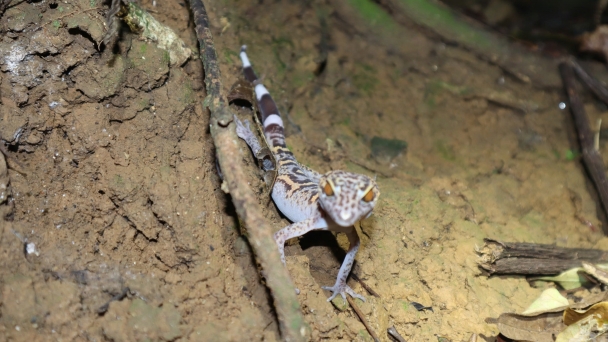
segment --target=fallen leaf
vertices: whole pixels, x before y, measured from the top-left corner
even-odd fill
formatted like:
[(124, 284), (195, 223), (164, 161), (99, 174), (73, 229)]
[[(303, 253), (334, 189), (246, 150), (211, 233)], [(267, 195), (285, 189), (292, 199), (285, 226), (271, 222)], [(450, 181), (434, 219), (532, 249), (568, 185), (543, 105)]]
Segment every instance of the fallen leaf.
[(531, 317), (510, 313), (501, 314), (498, 319), (497, 326), (501, 334), (510, 339), (520, 341), (549, 342), (554, 342), (554, 337), (567, 327), (562, 322), (561, 312), (555, 313), (547, 313)]
[(608, 331), (608, 302), (602, 302), (594, 305), (586, 311), (580, 312), (570, 309), (564, 310), (564, 323), (570, 325), (565, 329), (556, 337), (556, 342), (598, 341), (597, 338)]
[(558, 308), (562, 308), (569, 305), (568, 300), (560, 294), (558, 290), (554, 288), (549, 288), (542, 292), (541, 295), (521, 314), (528, 316), (548, 312), (554, 309)]
[(589, 282), (586, 278), (580, 275), (579, 272), (582, 271), (582, 268), (578, 267), (563, 272), (558, 275), (554, 276), (546, 276), (534, 278), (534, 280), (548, 281), (558, 283), (564, 290), (569, 290), (581, 287), (585, 284)]
[[(546, 276), (536, 277), (532, 279), (534, 280), (549, 281), (554, 282), (560, 285), (564, 290), (569, 290), (581, 287), (584, 285), (589, 283), (589, 280), (583, 276), (580, 275), (580, 272), (585, 272), (585, 269), (582, 267), (576, 267), (563, 272), (555, 276)], [(600, 264), (595, 266), (600, 269), (608, 270), (608, 264)]]
[(428, 310), (432, 312), (434, 312), (432, 307), (430, 306), (425, 306), (419, 303), (415, 302), (411, 302), (410, 304), (412, 304), (417, 311), (423, 311)]
[(602, 292), (591, 294), (587, 296), (586, 296), (579, 302), (569, 305), (569, 308), (577, 310), (582, 309), (588, 308), (592, 305), (599, 303), (599, 302), (608, 301), (608, 291), (604, 291), (606, 292)]
[(608, 285), (608, 273), (607, 271), (603, 269), (605, 265), (595, 265), (585, 261), (583, 261), (582, 264), (585, 271), (586, 272), (594, 277), (599, 281), (604, 284)]
[[(579, 341), (581, 342), (590, 340), (585, 332), (589, 332), (594, 333), (592, 329), (582, 330), (588, 326), (599, 331), (597, 327), (608, 328), (608, 302), (596, 302), (608, 299), (608, 292), (603, 292), (588, 296), (578, 303), (554, 307), (550, 305), (545, 308), (548, 312), (541, 312), (522, 314), (507, 313), (503, 314), (496, 320), (487, 320), (488, 323), (496, 324), (501, 334), (509, 339), (519, 341), (550, 342), (554, 342), (558, 335), (563, 333), (565, 337), (561, 341), (575, 342)], [(588, 322), (580, 325), (583, 327), (574, 327), (565, 332), (568, 327), (565, 323), (576, 324), (576, 319), (580, 320), (586, 317), (603, 317), (603, 326), (600, 325), (602, 321), (598, 320), (599, 324)], [(554, 295), (553, 291), (544, 291), (535, 303), (546, 295), (550, 297), (549, 302)], [(579, 308), (586, 307), (593, 304), (596, 304), (586, 311), (578, 312), (569, 308)], [(604, 340), (592, 340), (598, 342), (608, 342), (608, 337)], [(534, 306), (534, 302), (530, 308), (525, 311), (528, 312)], [(580, 340), (579, 336), (587, 336)], [(564, 300), (557, 299), (557, 303)]]
[(585, 33), (582, 37), (581, 43), (580, 50), (583, 51), (593, 52), (604, 56), (607, 62), (608, 60), (608, 26), (604, 25), (601, 25), (596, 28), (596, 30), (590, 33)]
[(589, 316), (599, 317), (598, 318), (602, 322), (608, 323), (608, 302), (601, 302), (592, 306), (588, 309), (580, 312), (572, 309), (566, 309), (563, 316), (564, 324), (569, 325), (573, 324)]

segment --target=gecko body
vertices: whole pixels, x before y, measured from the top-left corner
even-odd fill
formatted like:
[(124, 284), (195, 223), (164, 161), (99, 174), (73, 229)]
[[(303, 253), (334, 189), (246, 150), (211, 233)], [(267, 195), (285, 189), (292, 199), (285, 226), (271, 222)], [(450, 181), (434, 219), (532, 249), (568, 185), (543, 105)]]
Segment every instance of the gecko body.
[[(245, 78), (255, 86), (255, 93), (262, 119), (264, 134), (277, 164), (277, 176), (272, 189), (272, 198), (278, 208), (292, 223), (274, 234), (283, 263), (285, 264), (284, 245), (287, 240), (303, 235), (312, 230), (327, 230), (346, 233), (350, 245), (345, 258), (341, 266), (334, 286), (324, 286), (323, 289), (332, 291), (329, 301), (339, 294), (346, 300), (346, 294), (365, 300), (363, 296), (355, 293), (346, 282), (361, 242), (353, 225), (371, 214), (380, 194), (376, 182), (369, 177), (351, 172), (337, 170), (321, 174), (299, 163), (285, 144), (284, 126), (276, 104), (265, 87), (257, 78), (246, 53), (246, 46), (242, 46), (240, 54)], [(256, 156), (260, 150), (261, 146), (255, 135), (250, 129), (248, 121), (241, 122), (235, 116), (237, 135), (245, 140)]]

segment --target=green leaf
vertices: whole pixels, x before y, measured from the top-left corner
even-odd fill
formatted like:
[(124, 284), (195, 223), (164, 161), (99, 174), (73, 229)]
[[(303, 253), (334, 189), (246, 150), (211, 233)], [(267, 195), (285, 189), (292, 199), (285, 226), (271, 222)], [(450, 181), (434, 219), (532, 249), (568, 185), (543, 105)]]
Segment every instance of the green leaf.
[[(579, 275), (579, 271), (583, 273), (585, 272), (582, 267), (578, 267), (563, 272), (558, 275), (554, 276), (546, 276), (535, 278), (535, 280), (548, 281), (554, 282), (558, 284), (563, 288), (567, 290), (578, 288), (588, 283), (587, 278)], [(608, 264), (600, 264), (595, 266), (608, 271)]]
[(534, 279), (536, 280), (549, 281), (554, 282), (558, 284), (566, 290), (569, 290), (581, 287), (584, 284), (588, 282), (587, 278), (580, 276), (578, 272), (583, 270), (580, 266), (563, 272), (558, 275), (554, 276), (545, 276)]
[(553, 309), (560, 307), (568, 306), (569, 304), (568, 300), (560, 294), (556, 288), (549, 288), (542, 292), (539, 298), (534, 301), (522, 314), (525, 315), (532, 315), (536, 313), (543, 313), (551, 311)]

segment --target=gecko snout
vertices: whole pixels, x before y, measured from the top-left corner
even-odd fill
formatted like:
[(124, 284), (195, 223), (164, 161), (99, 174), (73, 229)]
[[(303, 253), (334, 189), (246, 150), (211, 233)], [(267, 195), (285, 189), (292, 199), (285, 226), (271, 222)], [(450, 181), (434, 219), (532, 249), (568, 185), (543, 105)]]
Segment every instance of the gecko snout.
[(345, 221), (347, 221), (351, 218), (352, 214), (350, 211), (342, 211), (340, 214), (341, 219)]

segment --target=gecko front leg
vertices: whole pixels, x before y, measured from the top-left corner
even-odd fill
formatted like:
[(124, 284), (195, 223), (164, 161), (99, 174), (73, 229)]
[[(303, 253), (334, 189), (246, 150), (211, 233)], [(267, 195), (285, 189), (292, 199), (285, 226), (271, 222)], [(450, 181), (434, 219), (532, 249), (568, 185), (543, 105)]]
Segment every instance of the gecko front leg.
[[(345, 232), (348, 238), (350, 246), (345, 258), (341, 266), (334, 286), (322, 286), (323, 289), (332, 291), (332, 295), (326, 300), (331, 302), (339, 293), (346, 302), (346, 293), (365, 302), (364, 296), (358, 294), (347, 285), (346, 281), (354, 263), (355, 256), (360, 246), (360, 240), (353, 226), (350, 230)], [(285, 264), (284, 245), (287, 240), (301, 236), (312, 230), (327, 230), (324, 220), (314, 217), (287, 226), (274, 234), (275, 240), (278, 246), (282, 262)]]
[(339, 293), (346, 303), (346, 293), (355, 298), (358, 298), (365, 302), (365, 298), (361, 295), (358, 294), (347, 285), (346, 281), (351, 270), (355, 259), (355, 256), (360, 246), (360, 240), (354, 227), (351, 227), (350, 231), (346, 233), (350, 245), (349, 249), (341, 266), (334, 286), (322, 286), (323, 289), (332, 291), (332, 294), (327, 301), (333, 300)]

